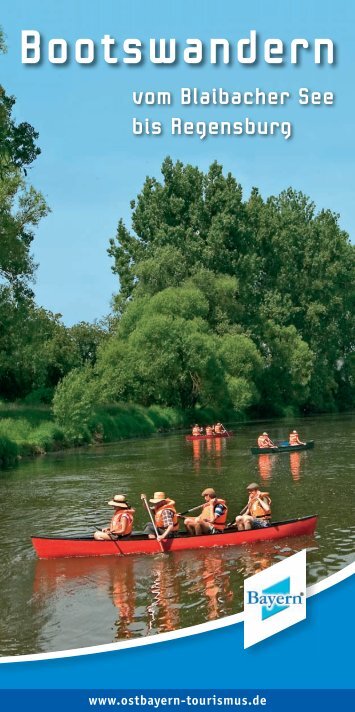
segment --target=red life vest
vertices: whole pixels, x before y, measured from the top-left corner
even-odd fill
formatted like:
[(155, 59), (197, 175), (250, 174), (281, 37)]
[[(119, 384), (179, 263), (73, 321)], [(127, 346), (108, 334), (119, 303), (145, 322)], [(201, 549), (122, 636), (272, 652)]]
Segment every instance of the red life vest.
[(120, 509), (114, 514), (111, 520), (110, 526), (110, 530), (112, 533), (116, 533), (116, 530), (120, 528), (121, 523), (125, 523), (125, 527), (123, 532), (120, 534), (125, 536), (131, 534), (133, 527), (133, 516), (135, 510), (131, 509), (127, 509), (123, 510)]
[(165, 503), (160, 506), (158, 510), (155, 510), (154, 519), (155, 517), (155, 523), (157, 528), (166, 528), (163, 519), (163, 511), (168, 509), (168, 510), (172, 511), (173, 515), (173, 531), (177, 531), (179, 527), (178, 519), (175, 507), (175, 501), (168, 499)]
[[(267, 514), (258, 501), (253, 501), (248, 507), (247, 513), (251, 516), (255, 518), (264, 519), (271, 519), (271, 510)], [(269, 507), (271, 506), (271, 499), (268, 492), (261, 492), (259, 495), (260, 499), (265, 499)]]
[(228, 508), (224, 499), (215, 498), (214, 500), (210, 500), (208, 503), (204, 504), (201, 515), (197, 518), (203, 521), (206, 516), (209, 520), (213, 520), (215, 515), (215, 509), (218, 504), (222, 504), (224, 507), (222, 514), (216, 518), (213, 522), (211, 521), (213, 527), (217, 530), (223, 531), (227, 520)]

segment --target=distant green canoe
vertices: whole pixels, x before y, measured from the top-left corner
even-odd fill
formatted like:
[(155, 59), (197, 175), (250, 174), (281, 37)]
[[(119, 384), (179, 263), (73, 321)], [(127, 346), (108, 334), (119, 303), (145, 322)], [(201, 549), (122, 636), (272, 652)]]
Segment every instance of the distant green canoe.
[(280, 445), (276, 448), (261, 448), (255, 447), (251, 448), (251, 453), (259, 455), (260, 454), (280, 454), (278, 453), (301, 451), (312, 449), (314, 448), (314, 441), (312, 440), (303, 445), (299, 445), (291, 446), (289, 444), (285, 445)]

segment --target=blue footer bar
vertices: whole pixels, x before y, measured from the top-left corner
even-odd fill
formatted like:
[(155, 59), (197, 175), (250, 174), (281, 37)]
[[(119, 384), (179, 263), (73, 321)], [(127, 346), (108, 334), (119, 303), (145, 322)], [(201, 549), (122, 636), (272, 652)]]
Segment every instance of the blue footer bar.
[(194, 710), (219, 710), (220, 712), (243, 709), (257, 710), (269, 712), (312, 712), (318, 708), (325, 712), (344, 712), (355, 708), (355, 690), (237, 690), (233, 689), (189, 690), (164, 690), (158, 689), (144, 690), (42, 690), (28, 689), (30, 690), (0, 690), (0, 708), (2, 712), (27, 712), (33, 710), (37, 712), (88, 712), (92, 710), (116, 708), (116, 709), (146, 712), (153, 710), (182, 710), (186, 712)]

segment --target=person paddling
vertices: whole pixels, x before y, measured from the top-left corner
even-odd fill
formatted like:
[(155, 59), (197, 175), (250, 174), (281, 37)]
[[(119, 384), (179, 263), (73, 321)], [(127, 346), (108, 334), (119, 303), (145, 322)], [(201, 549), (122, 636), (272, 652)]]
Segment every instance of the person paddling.
[(226, 525), (228, 509), (225, 500), (218, 498), (214, 489), (212, 488), (207, 488), (202, 492), (205, 502), (202, 506), (203, 506), (201, 514), (197, 517), (189, 517), (184, 520), (185, 527), (190, 535), (214, 534), (223, 532)]
[(133, 519), (135, 510), (128, 505), (125, 495), (117, 494), (108, 503), (108, 505), (115, 508), (115, 511), (110, 523), (109, 527), (102, 530), (95, 531), (94, 538), (99, 541), (116, 539), (131, 534), (133, 527)]
[[(175, 501), (166, 496), (165, 492), (155, 492), (153, 498), (148, 501), (153, 505), (153, 508), (155, 525), (159, 536), (157, 538), (152, 521), (147, 523), (144, 529), (144, 533), (148, 534), (148, 539), (157, 539), (158, 542), (168, 538), (172, 538), (178, 530), (179, 526), (177, 514), (175, 507)], [(141, 495), (141, 499), (145, 499), (145, 495)]]
[(289, 438), (289, 445), (292, 446), (300, 445), (304, 445), (307, 443), (300, 441), (299, 436), (296, 430), (294, 430), (290, 433)]
[(192, 429), (192, 435), (196, 437), (201, 435), (202, 429), (198, 424), (195, 424)]
[(270, 526), (271, 512), (271, 499), (268, 492), (261, 492), (258, 483), (251, 483), (246, 488), (249, 494), (248, 503), (240, 515), (236, 516), (235, 523), (239, 531), (264, 528)]
[(267, 448), (277, 448), (277, 447), (268, 436), (267, 432), (263, 432), (258, 438), (257, 442), (258, 446), (258, 448), (262, 449)]
[(219, 422), (214, 426), (214, 430), (215, 434), (222, 434), (225, 432), (226, 432), (224, 427), (221, 422), (220, 424)]
[(214, 434), (213, 427), (211, 426), (206, 426), (205, 431), (206, 436), (209, 437), (213, 436)]

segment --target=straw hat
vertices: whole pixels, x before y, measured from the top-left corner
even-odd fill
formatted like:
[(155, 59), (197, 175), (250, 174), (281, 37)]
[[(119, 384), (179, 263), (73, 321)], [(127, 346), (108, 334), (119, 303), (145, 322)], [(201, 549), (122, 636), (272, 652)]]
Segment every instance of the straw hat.
[(118, 494), (120, 495), (114, 495), (112, 499), (108, 503), (109, 506), (128, 509), (128, 505), (126, 502), (126, 495), (122, 495)]
[(202, 492), (202, 496), (208, 495), (214, 498), (216, 497), (216, 493), (214, 489), (212, 488), (207, 488)]
[(165, 493), (160, 491), (161, 492), (156, 492), (154, 493), (154, 497), (149, 500), (150, 503), (155, 504), (156, 504), (162, 501), (166, 500), (166, 497), (167, 498)]
[(258, 484), (254, 482), (250, 484), (245, 488), (248, 490), (259, 490), (259, 484)]

